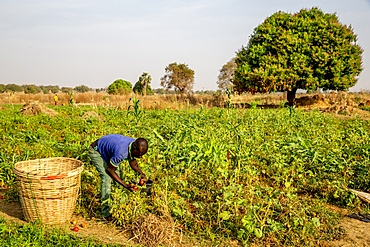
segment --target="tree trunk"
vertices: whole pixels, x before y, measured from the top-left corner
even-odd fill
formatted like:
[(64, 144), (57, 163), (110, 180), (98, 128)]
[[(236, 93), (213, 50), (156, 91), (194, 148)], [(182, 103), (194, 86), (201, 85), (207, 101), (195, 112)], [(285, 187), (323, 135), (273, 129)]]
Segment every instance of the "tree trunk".
[(144, 84), (143, 89), (143, 96), (146, 96), (147, 86), (147, 84)]
[(296, 94), (297, 88), (293, 88), (291, 91), (287, 91), (287, 96), (288, 106), (294, 106), (294, 102)]

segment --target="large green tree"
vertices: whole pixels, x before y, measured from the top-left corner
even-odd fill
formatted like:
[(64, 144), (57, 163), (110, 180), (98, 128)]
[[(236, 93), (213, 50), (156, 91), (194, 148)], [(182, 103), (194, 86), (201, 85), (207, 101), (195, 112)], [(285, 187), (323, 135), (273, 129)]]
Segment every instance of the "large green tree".
[(191, 90), (193, 89), (194, 81), (194, 74), (195, 74), (194, 70), (190, 69), (187, 64), (178, 64), (176, 62), (169, 64), (165, 69), (165, 74), (161, 79), (161, 86), (165, 88), (166, 90), (174, 88), (175, 91), (182, 94), (182, 93), (186, 93)]
[(150, 86), (150, 84), (152, 80), (151, 76), (148, 73), (144, 72), (143, 73), (139, 78), (139, 79), (136, 83), (133, 88), (133, 91), (137, 94), (141, 94), (145, 96), (147, 94), (153, 94), (153, 92)]
[(282, 92), (287, 91), (287, 98), (289, 105), (293, 105), (297, 89), (312, 91), (320, 88), (324, 90), (346, 90), (356, 84), (358, 76), (362, 70), (362, 49), (357, 43), (357, 37), (351, 26), (341, 24), (336, 14), (323, 13), (319, 8), (303, 9), (299, 12), (294, 14), (285, 13), (280, 11), (275, 13), (266, 19), (262, 24), (255, 28), (247, 46), (237, 51), (236, 68), (234, 80), (234, 90), (240, 92), (246, 91), (253, 93), (258, 92), (262, 93), (278, 91)]
[(108, 94), (121, 95), (125, 94), (129, 94), (132, 90), (132, 84), (129, 82), (122, 79), (118, 79), (113, 82), (113, 83), (108, 86), (107, 90)]

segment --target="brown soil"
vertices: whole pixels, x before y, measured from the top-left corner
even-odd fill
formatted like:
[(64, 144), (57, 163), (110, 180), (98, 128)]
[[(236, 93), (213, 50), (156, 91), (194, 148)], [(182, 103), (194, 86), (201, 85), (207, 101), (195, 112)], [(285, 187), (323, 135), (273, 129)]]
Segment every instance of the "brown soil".
[[(137, 245), (131, 240), (127, 232), (120, 228), (108, 222), (97, 219), (92, 219), (88, 220), (80, 216), (74, 215), (70, 221), (59, 226), (69, 231), (73, 234), (81, 235), (82, 236), (96, 238), (100, 240), (104, 243), (110, 243), (119, 244), (123, 246), (133, 246)], [(340, 224), (345, 231), (344, 237), (342, 239), (334, 241), (321, 243), (320, 246), (331, 247), (370, 247), (370, 233), (369, 229), (370, 223), (363, 222), (352, 218), (344, 217)], [(20, 204), (16, 202), (7, 202), (3, 199), (0, 199), (0, 216), (10, 221), (13, 221), (19, 223), (25, 223), (25, 222)], [(72, 229), (75, 225), (71, 222), (75, 220), (80, 230), (76, 234)], [(81, 223), (88, 223), (85, 228), (81, 227)], [(345, 215), (345, 210), (341, 212)], [(334, 209), (340, 211), (340, 209)]]
[[(137, 219), (129, 228), (125, 229), (103, 219), (98, 219), (94, 218), (90, 219), (85, 218), (79, 215), (73, 215), (71, 219), (68, 222), (60, 224), (54, 224), (53, 227), (61, 228), (67, 232), (89, 238), (97, 239), (106, 244), (116, 244), (127, 247), (142, 246), (154, 247), (159, 246), (185, 247), (196, 246), (195, 242), (185, 237), (182, 232), (181, 227), (174, 222), (169, 214), (162, 212), (162, 216), (150, 215)], [(0, 216), (10, 221), (21, 224), (26, 223), (21, 206), (20, 202), (10, 202), (4, 199), (7, 189), (6, 185), (0, 183)], [(78, 231), (73, 231), (76, 226), (78, 227)]]
[[(56, 227), (59, 227), (68, 231), (72, 234), (75, 234), (87, 237), (98, 239), (104, 243), (119, 244), (123, 246), (136, 246), (134, 242), (130, 240), (128, 234), (120, 228), (106, 221), (101, 220), (97, 219), (90, 219), (88, 220), (80, 216), (73, 215), (71, 221), (64, 224), (57, 225)], [(26, 223), (23, 217), (23, 213), (21, 208), (20, 203), (14, 202), (7, 202), (3, 199), (0, 199), (0, 217), (3, 217), (8, 220), (18, 223)], [(78, 232), (74, 232), (72, 228), (76, 225), (80, 228)], [(81, 227), (84, 222), (86, 225), (85, 227)], [(76, 224), (72, 223), (76, 220)]]
[(344, 238), (336, 241), (331, 242), (328, 246), (337, 247), (366, 247), (370, 246), (370, 233), (369, 229), (370, 223), (362, 222), (362, 221), (346, 217), (342, 220), (341, 225), (345, 231), (346, 235)]

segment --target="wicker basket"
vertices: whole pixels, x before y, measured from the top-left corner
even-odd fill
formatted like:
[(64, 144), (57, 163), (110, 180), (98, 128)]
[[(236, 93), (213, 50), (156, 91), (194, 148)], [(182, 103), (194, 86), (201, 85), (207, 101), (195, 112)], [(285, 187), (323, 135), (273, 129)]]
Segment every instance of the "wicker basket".
[(370, 194), (365, 192), (360, 191), (352, 189), (349, 189), (349, 191), (350, 191), (357, 195), (359, 198), (368, 203), (370, 203)]
[(35, 221), (40, 219), (42, 223), (48, 224), (63, 223), (70, 220), (73, 213), (80, 188), (81, 174), (83, 167), (83, 163), (78, 160), (70, 158), (57, 157), (55, 158), (49, 158), (32, 160), (17, 162), (14, 169), (15, 171), (22, 209), (26, 221)]

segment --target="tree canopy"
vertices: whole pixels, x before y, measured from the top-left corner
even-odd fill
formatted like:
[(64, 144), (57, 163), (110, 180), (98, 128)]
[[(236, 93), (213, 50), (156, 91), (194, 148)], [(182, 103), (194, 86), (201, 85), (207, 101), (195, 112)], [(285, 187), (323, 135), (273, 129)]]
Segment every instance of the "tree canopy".
[(54, 85), (42, 86), (41, 84), (40, 88), (41, 90), (44, 94), (48, 94), (50, 92), (55, 94), (56, 93), (60, 90), (59, 86), (58, 85)]
[(233, 84), (232, 83), (234, 77), (236, 66), (236, 61), (235, 63), (236, 58), (235, 57), (230, 60), (230, 61), (223, 65), (218, 76), (218, 82), (217, 80), (218, 88), (222, 90), (232, 89)]
[(73, 91), (73, 88), (69, 87), (61, 87), (60, 90), (64, 93), (69, 93)]
[(29, 84), (27, 85), (23, 85), (25, 95), (26, 94), (35, 94), (41, 92), (41, 88), (33, 84)]
[(22, 86), (20, 86), (16, 84), (8, 84), (3, 87), (5, 87), (5, 91), (10, 92), (20, 92), (24, 91)]
[(186, 93), (191, 90), (193, 89), (194, 81), (194, 74), (196, 73), (185, 64), (178, 64), (176, 62), (169, 64), (165, 69), (165, 74), (161, 79), (161, 86), (165, 88), (166, 90), (174, 88), (176, 92), (181, 93)]
[(139, 79), (136, 83), (133, 88), (134, 93), (139, 94), (141, 94), (145, 96), (147, 94), (153, 94), (153, 92), (150, 86), (150, 84), (152, 80), (151, 76), (148, 73), (144, 72), (143, 73), (139, 78)]
[(129, 82), (122, 79), (118, 79), (113, 82), (113, 83), (108, 86), (107, 90), (108, 94), (121, 95), (125, 94), (129, 94), (132, 90), (132, 84)]
[(357, 38), (351, 26), (341, 24), (336, 14), (330, 14), (324, 13), (318, 8), (304, 9), (294, 14), (285, 13), (280, 11), (275, 13), (266, 19), (262, 24), (255, 28), (247, 46), (238, 51), (236, 62), (237, 66), (234, 79), (234, 90), (240, 92), (246, 91), (253, 93), (259, 92), (264, 93), (278, 91), (287, 91), (289, 105), (293, 104), (297, 89), (302, 89), (312, 91), (320, 88), (324, 90), (346, 90), (356, 84), (358, 75), (362, 72), (362, 49), (357, 43)]
[(85, 85), (80, 85), (78, 86), (77, 86), (73, 89), (76, 91), (81, 93), (84, 92), (92, 91), (92, 89)]

